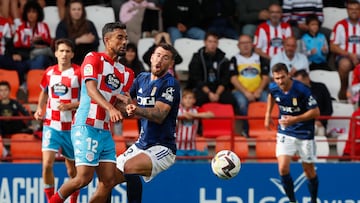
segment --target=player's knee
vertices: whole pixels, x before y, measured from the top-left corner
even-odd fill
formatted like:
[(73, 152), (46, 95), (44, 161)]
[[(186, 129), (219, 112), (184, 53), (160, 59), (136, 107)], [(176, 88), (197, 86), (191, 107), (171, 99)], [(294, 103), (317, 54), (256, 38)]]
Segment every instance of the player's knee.
[(279, 168), (279, 173), (281, 176), (289, 174), (290, 172), (289, 168), (285, 167), (281, 168)]
[(345, 58), (339, 61), (338, 70), (341, 71), (350, 71), (353, 65), (351, 61), (349, 59), (345, 59)]
[(53, 170), (53, 164), (52, 164), (49, 162), (45, 162), (42, 164), (42, 168), (44, 172), (48, 172)]

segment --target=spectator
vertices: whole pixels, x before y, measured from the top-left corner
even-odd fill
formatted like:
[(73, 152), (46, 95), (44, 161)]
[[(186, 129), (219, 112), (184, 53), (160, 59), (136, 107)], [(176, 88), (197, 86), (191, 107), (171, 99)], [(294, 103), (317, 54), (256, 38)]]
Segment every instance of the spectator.
[(9, 47), (10, 49), (13, 45), (12, 38), (11, 26), (9, 22), (6, 18), (0, 16), (0, 27), (3, 29), (0, 29), (0, 34), (1, 38), (0, 39), (0, 68), (3, 69), (12, 70), (16, 70), (18, 73), (19, 78), (20, 82), (20, 86), (25, 80), (25, 75), (27, 68), (28, 70), (26, 63), (24, 63), (20, 61), (14, 61), (9, 53)]
[(52, 49), (50, 47), (52, 41), (49, 28), (47, 24), (43, 22), (44, 18), (44, 12), (39, 3), (33, 1), (29, 1), (25, 4), (22, 19), (23, 21), (16, 31), (14, 38), (14, 48), (12, 55), (13, 61), (22, 61), (27, 63), (30, 69), (43, 69), (48, 66), (53, 62), (54, 57)]
[(126, 23), (129, 42), (131, 42), (135, 44), (137, 44), (142, 34), (142, 21), (143, 23), (145, 9), (157, 9), (156, 5), (153, 3), (146, 0), (130, 0), (124, 3), (123, 3), (120, 9), (119, 16), (120, 21), (125, 24)]
[[(144, 53), (143, 57), (143, 61), (150, 67), (151, 67), (151, 63), (150, 60), (151, 56), (155, 49), (158, 44), (163, 43), (171, 44), (171, 42), (169, 34), (165, 32), (160, 32), (162, 33), (157, 33), (154, 37), (154, 44)], [(175, 57), (175, 61), (174, 67), (169, 67), (169, 70), (172, 75), (176, 78), (177, 78), (176, 69), (175, 70), (175, 65), (178, 64), (182, 63), (183, 60), (181, 56), (177, 53), (177, 54)]]
[(200, 26), (202, 19), (202, 15), (199, 0), (165, 0), (163, 6), (163, 10), (162, 14), (164, 26), (165, 30), (170, 34), (172, 45), (178, 39), (184, 37), (195, 39), (204, 39), (205, 35), (205, 31), (200, 28)]
[(289, 37), (284, 40), (284, 51), (281, 52), (277, 54), (271, 59), (270, 66), (271, 67), (278, 63), (284, 63), (288, 68), (289, 74), (292, 75), (297, 71), (303, 69), (309, 72), (309, 65), (307, 57), (303, 54), (297, 51), (297, 41), (295, 37)]
[(270, 60), (274, 55), (283, 50), (283, 39), (292, 36), (292, 32), (291, 27), (288, 23), (281, 22), (282, 11), (280, 6), (276, 4), (272, 4), (269, 8), (270, 18), (269, 20), (260, 24), (257, 28), (254, 39), (255, 52), (261, 56), (266, 58)]
[(137, 46), (133, 43), (128, 43), (126, 49), (126, 51), (125, 56), (120, 58), (119, 62), (125, 66), (131, 68), (133, 71), (135, 75), (136, 78), (140, 72), (144, 72), (145, 71), (144, 67), (142, 63), (139, 59), (137, 50)]
[(259, 1), (249, 0), (238, 0), (237, 7), (238, 21), (242, 27), (242, 34), (248, 35), (252, 37), (253, 37), (258, 26), (260, 24), (270, 19), (270, 13), (268, 9), (271, 5), (275, 4), (279, 4), (279, 0), (263, 0)]
[(308, 30), (308, 26), (306, 24), (306, 16), (310, 15), (311, 14), (315, 14), (318, 18), (320, 22), (323, 22), (323, 7), (322, 0), (283, 0), (283, 6), (282, 4), (283, 12), (283, 21), (288, 23), (291, 24), (294, 34), (297, 39), (300, 39), (303, 34), (304, 33)]
[(202, 153), (196, 149), (196, 140), (199, 124), (201, 118), (210, 118), (215, 117), (213, 113), (209, 111), (205, 112), (201, 112), (201, 108), (195, 105), (196, 101), (195, 94), (190, 90), (183, 90), (182, 95), (181, 103), (179, 107), (178, 116), (179, 120), (177, 122), (177, 134), (176, 138), (177, 146), (177, 156), (194, 156), (199, 155)]
[(205, 37), (204, 43), (204, 47), (200, 48), (198, 52), (194, 53), (189, 65), (189, 78), (187, 88), (195, 91), (196, 99), (196, 106), (200, 106), (206, 103), (212, 102), (216, 102), (228, 104), (232, 104), (236, 113), (237, 111), (237, 105), (235, 100), (230, 90), (230, 82), (229, 60), (225, 57), (225, 53), (218, 48), (219, 39), (218, 35), (214, 33), (208, 32)]
[(351, 93), (351, 97), (350, 99), (351, 103), (355, 104), (360, 102), (360, 64), (359, 64), (354, 68), (352, 76), (351, 88), (350, 89)]
[(326, 7), (332, 7), (345, 8), (346, 0), (323, 0), (323, 6)]
[(96, 29), (94, 25), (91, 21), (87, 19), (86, 15), (86, 11), (83, 4), (81, 0), (71, 0), (69, 4), (66, 8), (66, 14), (64, 18), (58, 25), (56, 31), (56, 39), (64, 38), (68, 38), (74, 42), (75, 46), (75, 54), (72, 62), (80, 66), (87, 53), (93, 51), (97, 51), (99, 44), (99, 37)]
[[(25, 116), (30, 116), (29, 112), (17, 101), (9, 98), (10, 94), (10, 84), (6, 81), (0, 81), (0, 117)], [(3, 157), (11, 158), (10, 147), (10, 139), (12, 134), (19, 133), (32, 133), (32, 131), (29, 127), (30, 122), (25, 122), (22, 120), (1, 120), (0, 125), (0, 132), (3, 139)]]
[(302, 37), (303, 50), (307, 56), (310, 64), (310, 70), (320, 69), (325, 70), (330, 70), (330, 69), (327, 63), (327, 56), (329, 52), (329, 48), (328, 45), (327, 40), (324, 34), (320, 32), (319, 31), (320, 22), (317, 16), (313, 14), (311, 14), (307, 16), (306, 20), (306, 24), (308, 28), (308, 30)]
[[(332, 100), (329, 91), (326, 86), (322, 83), (312, 81), (309, 75), (306, 71), (307, 70), (301, 69), (303, 70), (296, 71), (293, 78), (303, 83), (310, 88), (312, 94), (316, 100), (318, 104), (320, 111), (320, 116), (331, 116), (333, 112), (332, 104)], [(324, 136), (326, 135), (327, 119), (316, 119), (315, 122), (315, 135), (320, 136)]]
[[(266, 102), (268, 94), (267, 93), (267, 87), (270, 81), (269, 74), (269, 61), (266, 59), (253, 52), (252, 41), (251, 37), (247, 35), (241, 35), (239, 38), (238, 45), (240, 52), (231, 58), (230, 72), (232, 85), (234, 86), (233, 95), (236, 99), (240, 115), (246, 116), (248, 113), (248, 106), (249, 102), (257, 101), (261, 101)], [(248, 138), (249, 132), (249, 126), (247, 120), (243, 120), (243, 130), (242, 135)]]
[(359, 22), (360, 18), (360, 3), (356, 0), (349, 0), (347, 4), (347, 8), (348, 18), (341, 20), (335, 24), (331, 35), (330, 46), (330, 51), (336, 54), (336, 61), (337, 69), (339, 73), (341, 84), (340, 90), (337, 99), (347, 101), (347, 93), (349, 81), (349, 74), (352, 69), (359, 63), (360, 53), (360, 26)]
[(236, 4), (235, 0), (202, 0), (201, 3), (202, 12), (204, 16), (204, 29), (208, 31), (217, 33), (221, 37), (229, 38), (234, 39), (238, 39), (239, 34), (236, 27), (235, 18)]

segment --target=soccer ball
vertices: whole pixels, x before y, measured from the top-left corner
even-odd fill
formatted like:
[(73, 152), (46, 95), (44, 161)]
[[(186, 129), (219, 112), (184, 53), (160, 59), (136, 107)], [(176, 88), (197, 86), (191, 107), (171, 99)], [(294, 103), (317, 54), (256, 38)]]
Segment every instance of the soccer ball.
[(217, 153), (213, 158), (211, 162), (211, 167), (214, 174), (218, 177), (222, 179), (230, 179), (234, 177), (239, 173), (241, 166), (241, 162), (239, 157), (233, 152), (229, 150), (222, 150)]

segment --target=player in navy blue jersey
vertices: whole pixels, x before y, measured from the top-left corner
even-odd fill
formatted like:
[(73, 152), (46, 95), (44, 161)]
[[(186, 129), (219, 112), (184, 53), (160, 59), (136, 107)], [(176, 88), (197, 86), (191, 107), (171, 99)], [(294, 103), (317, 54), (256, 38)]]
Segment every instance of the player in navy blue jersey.
[(315, 118), (320, 115), (320, 112), (316, 101), (313, 97), (309, 88), (298, 81), (292, 80), (286, 65), (282, 63), (278, 63), (273, 66), (272, 69), (273, 78), (274, 82), (270, 83), (266, 114), (265, 117), (265, 127), (269, 128), (271, 120), (271, 112), (276, 102), (279, 107), (280, 115), (277, 137), (276, 152), (278, 163), (278, 168), (284, 189), (288, 197), (290, 202), (296, 202), (293, 180), (290, 174), (290, 163), (292, 157), (297, 151), (301, 159), (303, 169), (308, 181), (308, 187), (311, 197), (311, 203), (316, 203), (318, 188), (318, 178), (315, 169), (314, 163), (316, 160), (316, 147), (314, 137), (314, 126)]
[[(161, 172), (167, 169), (174, 164), (176, 156), (176, 123), (180, 100), (180, 86), (177, 80), (168, 72), (170, 67), (173, 67), (176, 54), (175, 50), (171, 45), (165, 44), (159, 44), (156, 48), (151, 57), (151, 72), (143, 72), (138, 75), (130, 90), (130, 98), (120, 94), (118, 98), (122, 101), (122, 105), (116, 105), (122, 112), (126, 112), (129, 116), (136, 116), (141, 118), (141, 127), (139, 139), (122, 154), (117, 159), (117, 171), (115, 176), (118, 183), (123, 182), (133, 176), (142, 176), (145, 182), (149, 181)], [(132, 99), (136, 99), (133, 103)]]

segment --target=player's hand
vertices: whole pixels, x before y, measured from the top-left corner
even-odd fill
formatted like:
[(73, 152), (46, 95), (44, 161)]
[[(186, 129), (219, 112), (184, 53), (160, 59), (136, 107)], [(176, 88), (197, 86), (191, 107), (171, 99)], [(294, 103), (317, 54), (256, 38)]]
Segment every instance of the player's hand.
[(130, 116), (134, 116), (135, 115), (135, 111), (137, 108), (137, 106), (133, 104), (128, 104), (126, 107), (126, 111), (129, 117)]
[(132, 102), (131, 98), (128, 92), (125, 92), (125, 94), (120, 94), (116, 95), (116, 98), (122, 102), (123, 103), (127, 105), (127, 104), (131, 104)]
[(118, 122), (123, 119), (123, 117), (120, 111), (118, 110), (114, 107), (109, 110), (110, 120), (112, 122)]
[(272, 120), (270, 116), (265, 116), (264, 123), (265, 128), (269, 130), (271, 130), (271, 125), (274, 125)]
[(42, 109), (37, 109), (35, 113), (34, 114), (34, 118), (37, 120), (41, 120), (43, 116)]

